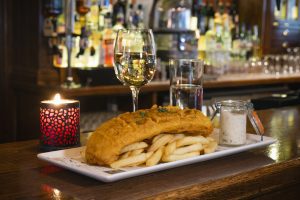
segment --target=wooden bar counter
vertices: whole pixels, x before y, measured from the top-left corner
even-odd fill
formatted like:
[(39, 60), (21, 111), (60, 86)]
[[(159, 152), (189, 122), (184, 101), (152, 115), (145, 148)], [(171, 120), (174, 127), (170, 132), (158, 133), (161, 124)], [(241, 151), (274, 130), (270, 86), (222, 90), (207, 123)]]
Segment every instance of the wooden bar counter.
[(104, 183), (93, 179), (55, 166), (43, 161), (38, 160), (36, 156), (39, 152), (37, 140), (0, 144), (0, 179), (1, 183), (0, 192), (0, 199), (283, 199), (300, 199), (300, 106), (279, 108), (258, 111), (266, 130), (266, 135), (276, 138), (278, 142), (267, 147), (257, 149), (230, 156), (149, 174), (131, 178), (111, 183)]
[[(238, 87), (257, 86), (271, 85), (282, 84), (294, 84), (300, 82), (300, 74), (298, 73), (296, 74), (283, 75), (265, 74), (228, 74), (220, 76), (215, 79), (205, 79), (203, 85), (204, 89), (232, 88)], [(130, 94), (129, 88), (120, 84), (120, 85), (103, 86), (85, 87), (70, 90), (68, 89), (60, 89), (60, 92), (66, 96), (72, 97), (77, 96), (103, 95)], [(152, 92), (169, 91), (169, 81), (153, 81), (141, 88), (141, 92)], [(54, 88), (51, 90), (58, 90), (58, 88)]]
[[(203, 85), (204, 89), (215, 89), (232, 88), (239, 87), (256, 86), (276, 85), (280, 84), (282, 85), (295, 84), (300, 83), (300, 73), (296, 73), (294, 74), (283, 75), (267, 74), (228, 74), (217, 77), (213, 79), (205, 79)], [(48, 94), (52, 94), (56, 92), (61, 92), (64, 96), (73, 97), (84, 96), (107, 95), (119, 95), (130, 94), (130, 90), (129, 87), (121, 85), (121, 83), (116, 85), (103, 85), (87, 87), (83, 87), (72, 89), (66, 89), (59, 87), (55, 87), (47, 85), (28, 85), (21, 83), (16, 82), (14, 85), (17, 90), (36, 93)], [(142, 87), (141, 90), (142, 93), (169, 91), (169, 81), (153, 81), (148, 84)]]

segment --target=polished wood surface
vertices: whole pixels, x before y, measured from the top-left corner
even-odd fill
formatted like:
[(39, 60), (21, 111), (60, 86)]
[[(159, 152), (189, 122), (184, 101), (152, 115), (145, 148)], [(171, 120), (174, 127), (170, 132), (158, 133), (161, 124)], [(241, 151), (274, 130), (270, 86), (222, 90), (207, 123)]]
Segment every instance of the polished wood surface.
[(278, 142), (269, 146), (213, 160), (131, 178), (112, 183), (103, 183), (87, 177), (52, 165), (46, 162), (38, 160), (36, 156), (39, 152), (37, 140), (0, 144), (0, 179), (1, 183), (0, 192), (0, 199), (184, 199), (297, 199), (300, 195), (299, 189), (300, 185), (300, 106), (295, 107), (286, 107), (279, 109), (273, 109), (258, 111), (266, 130), (266, 135), (276, 138)]

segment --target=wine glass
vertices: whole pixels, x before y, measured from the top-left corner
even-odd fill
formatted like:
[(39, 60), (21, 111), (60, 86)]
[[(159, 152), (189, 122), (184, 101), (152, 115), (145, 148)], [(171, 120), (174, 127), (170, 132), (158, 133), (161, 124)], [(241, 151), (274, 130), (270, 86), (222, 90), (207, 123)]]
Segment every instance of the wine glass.
[(133, 104), (133, 111), (136, 111), (138, 108), (138, 96), (140, 88), (144, 85), (151, 81), (154, 75), (156, 68), (156, 55), (155, 44), (152, 31), (151, 29), (130, 29), (126, 30), (122, 29), (117, 32), (117, 36), (115, 41), (114, 54), (114, 67), (115, 73), (118, 79), (125, 85), (129, 86), (132, 92)]

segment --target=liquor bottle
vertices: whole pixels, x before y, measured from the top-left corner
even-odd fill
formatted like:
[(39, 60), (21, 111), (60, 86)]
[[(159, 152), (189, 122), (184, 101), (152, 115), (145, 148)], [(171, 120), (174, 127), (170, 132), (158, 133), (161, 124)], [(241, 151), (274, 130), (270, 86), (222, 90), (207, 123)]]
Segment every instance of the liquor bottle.
[[(65, 45), (63, 45), (61, 39), (59, 37), (55, 37), (50, 39), (51, 43), (50, 45), (52, 45), (53, 64), (56, 67), (66, 67), (66, 63), (64, 66), (63, 59), (65, 57), (66, 53)], [(65, 48), (65, 52), (64, 50)]]
[(240, 52), (241, 43), (239, 30), (239, 26), (237, 23), (234, 28), (234, 33), (232, 39), (232, 55), (235, 57), (239, 58)]
[(293, 5), (292, 10), (292, 18), (293, 20), (297, 20), (299, 15), (298, 11), (299, 9), (298, 10), (299, 2), (300, 1), (296, 1), (295, 5)]
[(224, 15), (225, 9), (223, 0), (219, 0), (218, 3), (218, 11), (222, 17), (223, 13)]
[(88, 40), (89, 34), (86, 28), (87, 27), (82, 27), (81, 32), (79, 44), (79, 50), (76, 55), (76, 58), (78, 58), (84, 55), (85, 51), (85, 50), (88, 46)]
[(57, 18), (61, 13), (62, 15), (62, 0), (44, 0), (43, 3), (43, 13), (45, 18), (43, 28), (44, 36), (48, 37), (52, 37), (57, 35)]
[(215, 21), (215, 23), (219, 24), (223, 24), (223, 21), (222, 16), (224, 12), (223, 3), (221, 0), (219, 1), (218, 2), (218, 3), (216, 11), (214, 15)]
[(136, 28), (136, 24), (134, 23), (134, 19), (136, 16), (136, 12), (134, 8), (134, 4), (130, 3), (132, 4), (129, 4), (128, 11), (127, 19), (126, 21), (127, 27), (131, 29)]
[(143, 6), (142, 4), (138, 4), (137, 17), (138, 15), (138, 28), (143, 28), (145, 27), (144, 20), (144, 11)]
[(100, 6), (99, 11), (100, 9), (99, 16), (99, 27), (100, 31), (103, 31), (105, 24), (104, 26), (105, 17), (107, 13), (112, 13), (112, 5), (110, 4), (110, 0), (103, 0), (101, 5)]
[(246, 49), (246, 27), (245, 23), (241, 23), (240, 33), (241, 47), (243, 51)]
[(190, 25), (190, 29), (196, 31), (199, 29), (199, 11), (200, 13), (199, 7), (198, 0), (193, 0), (193, 6), (191, 10), (192, 11), (191, 14)]
[(252, 30), (249, 28), (247, 31), (245, 40), (246, 42), (246, 58), (247, 60), (252, 57), (253, 57), (253, 37)]
[(206, 1), (202, 1), (202, 2), (199, 7), (199, 11), (200, 11), (198, 15), (198, 27), (199, 29), (201, 34), (205, 34), (206, 30), (206, 28), (208, 25), (207, 10), (207, 6)]
[(112, 23), (114, 26), (117, 22), (117, 18), (118, 18), (122, 17), (121, 18), (125, 19), (126, 13), (126, 5), (124, 1), (123, 0), (119, 0), (114, 4), (113, 9)]
[(118, 30), (123, 29), (124, 29), (124, 24), (125, 18), (124, 20), (124, 15), (121, 14), (117, 16), (117, 20), (115, 24), (112, 28), (115, 33), (116, 34)]
[(112, 29), (111, 14), (109, 13), (107, 13), (105, 17), (105, 23), (104, 30), (102, 36), (102, 46), (103, 60), (104, 67), (111, 67), (113, 66), (114, 54), (114, 44), (115, 34), (113, 30)]
[(287, 4), (287, 19), (290, 20), (297, 20), (298, 16), (298, 1), (296, 0), (289, 0)]
[(280, 13), (280, 17), (283, 21), (284, 20), (287, 18), (287, 0), (281, 0)]
[(224, 50), (227, 51), (231, 51), (232, 40), (230, 28), (230, 20), (228, 16), (225, 20), (224, 18), (224, 29), (222, 34), (222, 38), (224, 45)]
[(239, 22), (239, 17), (237, 9), (238, 5), (237, 4), (237, 0), (233, 0), (231, 5), (229, 9), (230, 25), (231, 23), (230, 27), (231, 26), (233, 30), (234, 28)]
[(192, 16), (197, 16), (198, 12), (199, 5), (198, 0), (193, 0), (193, 6), (191, 11), (192, 11), (191, 15), (192, 13)]
[(214, 21), (215, 13), (213, 5), (211, 1), (210, 0), (207, 10), (207, 25), (206, 30), (207, 32), (210, 28), (209, 26), (211, 25), (211, 21)]
[(219, 24), (217, 24), (216, 27), (216, 33), (215, 46), (215, 50), (219, 51), (223, 50), (224, 42), (223, 43), (222, 32), (223, 30), (222, 29), (223, 27)]
[(93, 32), (98, 31), (99, 23), (99, 7), (98, 2), (99, 4), (98, 0), (91, 0), (91, 2), (90, 13), (89, 11), (86, 15), (87, 21), (87, 25), (88, 29), (92, 31)]
[(247, 47), (246, 32), (246, 26), (243, 22), (241, 25), (240, 32), (240, 55), (242, 59), (246, 59)]
[(86, 14), (90, 12), (91, 6), (91, 0), (76, 0), (76, 10), (77, 14), (75, 16), (75, 21), (73, 34), (78, 36), (84, 34), (86, 33), (82, 33), (83, 29), (86, 29), (87, 22), (86, 19)]
[(57, 29), (56, 31), (59, 36), (61, 34), (62, 36), (65, 32), (65, 17), (63, 12), (62, 14), (60, 14), (57, 18)]
[(258, 58), (262, 57), (261, 56), (260, 37), (259, 39), (258, 27), (259, 26), (255, 25), (253, 27), (253, 34), (252, 38), (253, 48), (253, 57)]
[(79, 15), (83, 15), (84, 17), (89, 11), (90, 13), (91, 4), (91, 0), (76, 0), (76, 10)]
[(209, 24), (209, 28), (205, 35), (206, 45), (206, 51), (209, 52), (214, 51), (216, 48), (216, 34), (214, 24), (214, 19), (212, 18), (210, 18)]

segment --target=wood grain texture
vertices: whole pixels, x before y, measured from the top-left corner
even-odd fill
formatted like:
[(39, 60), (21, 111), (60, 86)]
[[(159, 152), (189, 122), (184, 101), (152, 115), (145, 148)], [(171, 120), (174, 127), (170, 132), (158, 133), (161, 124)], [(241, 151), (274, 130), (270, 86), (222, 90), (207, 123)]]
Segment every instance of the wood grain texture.
[(263, 110), (258, 112), (266, 129), (266, 134), (278, 139), (277, 143), (264, 148), (257, 149), (234, 155), (154, 173), (131, 178), (112, 183), (103, 183), (73, 172), (59, 168), (37, 159), (36, 155), (39, 151), (37, 140), (0, 144), (0, 179), (3, 184), (0, 188), (0, 199), (295, 199), (299, 198), (300, 176), (300, 136), (299, 132), (300, 126), (300, 106), (278, 109)]

